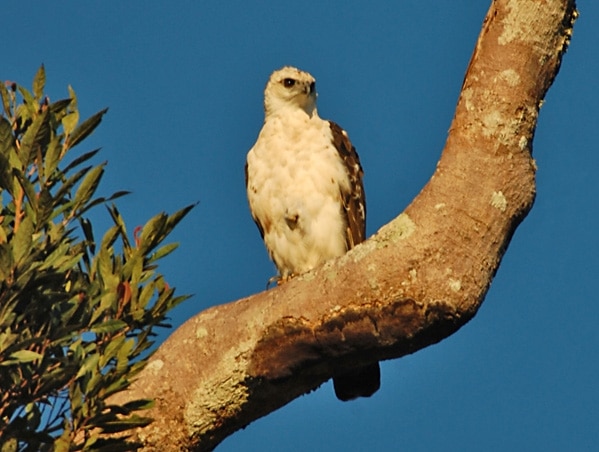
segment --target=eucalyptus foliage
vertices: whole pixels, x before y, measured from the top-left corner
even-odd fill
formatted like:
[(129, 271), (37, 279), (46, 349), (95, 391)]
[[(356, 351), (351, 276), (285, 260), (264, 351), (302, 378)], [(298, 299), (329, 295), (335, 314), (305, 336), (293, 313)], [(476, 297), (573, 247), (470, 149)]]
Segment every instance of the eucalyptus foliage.
[[(105, 109), (80, 122), (75, 93), (69, 86), (69, 98), (52, 102), (44, 95), (45, 73), (43, 65), (36, 74), (31, 91), (11, 82), (0, 82), (2, 113), (0, 121), (0, 451), (35, 450), (131, 450), (136, 445), (126, 442), (126, 430), (152, 422), (139, 411), (151, 406), (151, 400), (137, 400), (118, 407), (109, 403), (109, 396), (125, 389), (144, 366), (151, 351), (153, 332), (156, 327), (166, 326), (166, 313), (187, 297), (176, 296), (157, 269), (157, 261), (174, 250), (177, 244), (162, 244), (167, 236), (193, 206), (186, 207), (172, 215), (158, 214), (130, 237), (120, 214), (114, 204), (107, 207), (114, 224), (97, 243), (92, 226), (86, 215), (92, 207), (109, 203), (126, 192), (119, 192), (107, 198), (95, 195), (106, 166), (89, 163), (99, 150), (80, 152), (74, 150), (100, 125)], [(125, 432), (118, 439), (111, 434)]]

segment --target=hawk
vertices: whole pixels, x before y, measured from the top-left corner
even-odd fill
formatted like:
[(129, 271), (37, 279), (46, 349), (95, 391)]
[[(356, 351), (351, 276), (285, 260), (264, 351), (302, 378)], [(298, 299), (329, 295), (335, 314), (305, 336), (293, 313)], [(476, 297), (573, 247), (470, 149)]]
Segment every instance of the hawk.
[[(362, 179), (363, 173), (358, 156), (345, 131), (334, 122), (321, 119), (317, 113), (315, 79), (308, 73), (292, 67), (285, 67), (272, 73), (267, 83), (264, 94), (265, 120), (256, 142), (248, 154), (245, 169), (247, 195), (252, 216), (261, 234), (268, 252), (279, 272), (279, 283), (306, 272), (330, 259), (340, 256), (365, 239), (365, 199)], [(335, 392), (340, 401), (371, 396), (380, 387), (380, 370), (377, 362), (334, 377)]]

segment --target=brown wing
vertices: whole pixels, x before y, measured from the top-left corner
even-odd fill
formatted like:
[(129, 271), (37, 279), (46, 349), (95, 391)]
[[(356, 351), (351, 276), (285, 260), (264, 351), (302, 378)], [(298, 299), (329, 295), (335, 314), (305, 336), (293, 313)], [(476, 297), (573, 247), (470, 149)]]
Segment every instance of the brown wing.
[(341, 190), (341, 195), (343, 207), (347, 222), (347, 231), (346, 236), (347, 248), (350, 249), (365, 239), (366, 200), (363, 185), (363, 172), (358, 155), (347, 134), (339, 125), (329, 120), (333, 138), (333, 143), (345, 165), (350, 181), (350, 191)]
[[(366, 205), (362, 178), (363, 173), (356, 150), (352, 145), (346, 132), (338, 125), (329, 121), (335, 146), (346, 167), (350, 182), (350, 188), (349, 192), (341, 191), (344, 212), (347, 220), (347, 248), (350, 249), (365, 239), (365, 227)], [(340, 375), (336, 375), (333, 379), (336, 396), (343, 401), (353, 400), (357, 397), (369, 397), (380, 388), (380, 369), (377, 361), (375, 363), (370, 364), (352, 369)]]

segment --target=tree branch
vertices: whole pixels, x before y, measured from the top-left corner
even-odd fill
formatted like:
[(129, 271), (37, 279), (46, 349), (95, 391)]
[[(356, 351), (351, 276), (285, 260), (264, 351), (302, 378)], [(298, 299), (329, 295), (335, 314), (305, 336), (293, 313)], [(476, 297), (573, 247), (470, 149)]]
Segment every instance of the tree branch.
[(446, 145), (433, 177), (405, 211), (373, 236), (342, 257), (274, 289), (235, 302), (210, 308), (185, 323), (161, 346), (150, 363), (128, 391), (115, 397), (115, 403), (146, 397), (157, 399), (155, 408), (148, 414), (157, 420), (135, 434), (151, 450), (204, 450), (213, 448), (228, 435), (316, 387), (334, 375), (355, 364), (400, 357), (437, 342), (458, 330), (477, 313), (514, 231), (533, 205), (535, 193), (535, 164), (530, 153), (540, 105), (559, 68), (562, 56), (569, 42), (576, 14), (574, 0), (495, 0), (487, 15), (466, 75)]

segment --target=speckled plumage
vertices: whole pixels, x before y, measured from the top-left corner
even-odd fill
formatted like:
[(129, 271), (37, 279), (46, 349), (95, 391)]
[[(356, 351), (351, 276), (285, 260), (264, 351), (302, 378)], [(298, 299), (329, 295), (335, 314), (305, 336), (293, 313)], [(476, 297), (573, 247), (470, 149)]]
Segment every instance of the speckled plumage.
[[(342, 255), (350, 248), (365, 239), (365, 204), (361, 169), (358, 157), (345, 132), (336, 124), (320, 118), (317, 112), (314, 78), (309, 74), (287, 66), (271, 75), (265, 91), (265, 121), (256, 143), (248, 153), (246, 168), (246, 185), (251, 212), (262, 234), (267, 249), (283, 279), (306, 272), (332, 258)], [(293, 80), (293, 86), (284, 86), (285, 80)]]
[[(358, 156), (345, 131), (335, 123), (320, 118), (317, 114), (315, 80), (310, 74), (291, 67), (284, 67), (271, 75), (265, 89), (265, 121), (255, 144), (247, 155), (246, 169), (246, 187), (251, 212), (263, 238), (267, 249), (279, 272), (282, 282), (307, 271), (335, 257), (340, 256), (365, 239), (365, 218), (366, 210), (361, 168)], [(356, 397), (372, 395), (380, 386), (380, 373), (378, 362), (335, 377), (335, 391), (340, 400), (350, 400)]]

